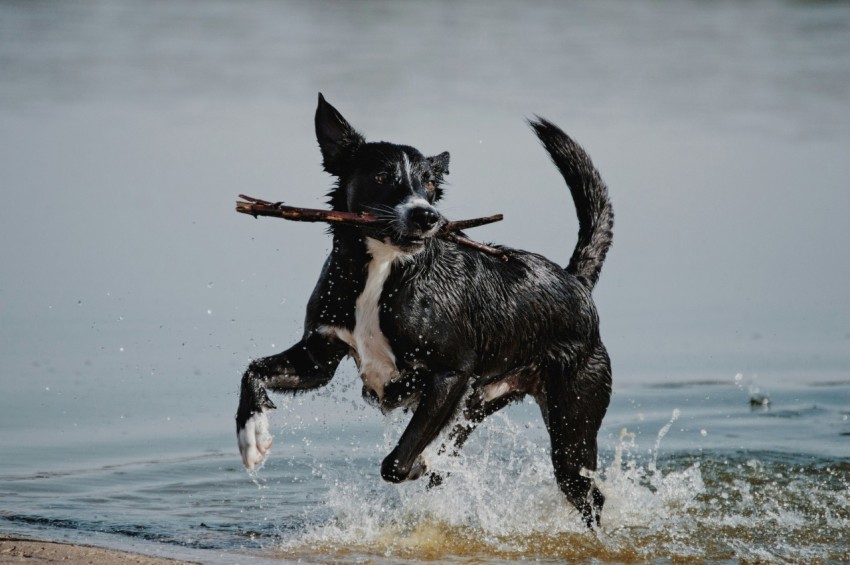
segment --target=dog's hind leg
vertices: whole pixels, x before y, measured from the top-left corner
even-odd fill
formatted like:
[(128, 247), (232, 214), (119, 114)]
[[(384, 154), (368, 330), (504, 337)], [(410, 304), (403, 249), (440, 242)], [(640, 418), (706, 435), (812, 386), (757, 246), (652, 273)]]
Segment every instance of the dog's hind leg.
[[(454, 424), (446, 439), (440, 447), (437, 453), (440, 455), (449, 450), (449, 456), (459, 456), (461, 450), (472, 433), (485, 418), (512, 403), (521, 399), (526, 393), (513, 392), (490, 401), (475, 403), (474, 408), (470, 408), (469, 398), (463, 413), (463, 420)], [(439, 486), (443, 483), (445, 476), (435, 471), (428, 471), (429, 480), (428, 488), (433, 488)]]
[(272, 438), (268, 431), (268, 419), (265, 411), (276, 408), (267, 393), (267, 389), (277, 392), (293, 392), (318, 388), (328, 383), (333, 376), (339, 363), (348, 352), (348, 346), (338, 340), (314, 332), (284, 352), (252, 361), (244, 374), (241, 382), (240, 397), (236, 418), (237, 439), (245, 468), (252, 469), (264, 460), (271, 446)]
[(395, 483), (417, 478), (425, 471), (420, 459), (422, 452), (437, 436), (449, 421), (454, 413), (466, 387), (468, 376), (454, 372), (434, 374), (425, 380), (420, 399), (411, 419), (401, 437), (395, 449), (383, 460), (381, 474), (384, 480)]
[(573, 505), (577, 508), (588, 527), (599, 524), (604, 497), (590, 478), (582, 475), (582, 470), (595, 471), (597, 464), (597, 434), (610, 399), (611, 377), (609, 359), (601, 343), (587, 361), (577, 370), (567, 364), (553, 363), (544, 370), (545, 388), (545, 413), (551, 441), (551, 453), (556, 479), (559, 487)]
[(449, 435), (449, 439), (453, 441), (453, 454), (457, 454), (476, 427), (487, 417), (514, 402), (521, 401), (528, 393), (538, 398), (540, 389), (539, 373), (535, 367), (530, 366), (519, 369), (514, 369), (499, 375), (488, 378), (475, 384), (466, 400), (463, 412), (465, 421), (457, 423)]
[[(452, 443), (452, 455), (458, 455), (464, 444), (472, 433), (485, 418), (514, 402), (520, 401), (527, 393), (523, 391), (513, 390), (495, 398), (484, 400), (477, 396), (475, 390), (470, 396), (463, 411), (464, 421), (458, 422), (451, 431), (448, 438)], [(441, 452), (446, 450), (448, 446), (445, 445), (441, 448)]]
[[(487, 417), (514, 402), (519, 401), (529, 393), (539, 397), (539, 377), (535, 369), (526, 368), (522, 370), (513, 370), (477, 383), (473, 387), (466, 399), (462, 415), (463, 419), (454, 424), (446, 439), (439, 449), (437, 454), (442, 454), (448, 451), (450, 456), (458, 456), (466, 442), (478, 425)], [(441, 485), (444, 477), (433, 470), (429, 475), (429, 488)]]

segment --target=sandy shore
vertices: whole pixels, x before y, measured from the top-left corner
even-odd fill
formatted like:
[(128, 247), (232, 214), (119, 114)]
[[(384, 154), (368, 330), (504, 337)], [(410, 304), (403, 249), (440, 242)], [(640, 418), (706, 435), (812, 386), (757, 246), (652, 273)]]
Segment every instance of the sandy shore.
[(115, 563), (123, 563), (139, 565), (178, 565), (188, 562), (155, 557), (151, 557), (139, 554), (82, 545), (49, 542), (8, 535), (0, 535), (0, 563), (48, 564), (61, 563), (68, 565), (81, 565)]

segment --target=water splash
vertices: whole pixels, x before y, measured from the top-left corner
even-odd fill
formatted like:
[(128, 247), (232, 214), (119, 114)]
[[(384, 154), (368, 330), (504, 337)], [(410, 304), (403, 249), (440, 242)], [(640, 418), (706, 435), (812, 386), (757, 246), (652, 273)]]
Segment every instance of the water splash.
[[(433, 448), (426, 453), (432, 467), (445, 476), (442, 486), (428, 490), (423, 480), (394, 486), (378, 480), (375, 473), (332, 478), (322, 506), (326, 520), (304, 520), (312, 525), (283, 541), (280, 550), (288, 557), (301, 556), (315, 562), (418, 562), (422, 560), (506, 562), (529, 559), (554, 563), (569, 560), (629, 561), (676, 558), (816, 561), (847, 560), (850, 543), (850, 462), (832, 462), (772, 453), (664, 453), (664, 440), (682, 414), (677, 408), (645, 449), (638, 434), (622, 428), (618, 442), (593, 477), (607, 498), (601, 528), (590, 532), (557, 488), (552, 472), (547, 438), (542, 426), (524, 425), (503, 414), (494, 415), (476, 431), (460, 457), (437, 454)], [(396, 416), (388, 419), (384, 439), (386, 449), (392, 446), (405, 421)]]
[[(522, 558), (549, 559), (586, 558), (589, 554), (610, 559), (636, 558), (645, 554), (634, 541), (624, 542), (624, 531), (641, 530), (645, 541), (662, 534), (672, 515), (679, 522), (687, 516), (705, 490), (698, 463), (664, 473), (657, 469), (657, 451), (673, 420), (659, 433), (652, 465), (640, 463), (634, 455), (635, 435), (624, 429), (611, 463), (594, 477), (607, 498), (601, 531), (589, 532), (575, 509), (565, 499), (555, 483), (545, 435), (518, 425), (505, 415), (496, 415), (481, 427), (460, 457), (426, 453), (432, 465), (445, 477), (442, 486), (428, 490), (423, 481), (398, 485), (376, 483), (373, 476), (334, 481), (324, 503), (332, 518), (284, 544), (288, 556), (308, 549), (312, 555), (328, 555), (331, 561), (355, 561), (366, 555), (418, 560), (469, 557), (512, 560)], [(385, 440), (391, 445), (397, 422), (390, 421)]]

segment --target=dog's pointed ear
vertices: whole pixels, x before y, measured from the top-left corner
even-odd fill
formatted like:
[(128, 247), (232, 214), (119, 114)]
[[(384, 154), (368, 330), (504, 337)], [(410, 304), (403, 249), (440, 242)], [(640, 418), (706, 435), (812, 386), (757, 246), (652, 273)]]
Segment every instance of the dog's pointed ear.
[(449, 152), (443, 152), (438, 155), (427, 158), (430, 163), (433, 172), (440, 177), (449, 174), (449, 166), (450, 156)]
[(364, 137), (355, 130), (335, 108), (324, 99), (323, 95), (319, 92), (315, 121), (316, 136), (322, 153), (324, 169), (329, 173), (340, 177), (350, 168), (353, 157), (356, 152), (365, 142)]

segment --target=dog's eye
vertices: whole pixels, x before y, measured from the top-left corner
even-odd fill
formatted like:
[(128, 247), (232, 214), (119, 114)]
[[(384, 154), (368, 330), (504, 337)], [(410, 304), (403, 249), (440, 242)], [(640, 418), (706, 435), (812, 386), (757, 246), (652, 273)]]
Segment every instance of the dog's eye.
[(436, 184), (434, 179), (430, 173), (425, 173), (422, 178), (422, 183), (427, 192), (433, 192), (435, 188)]
[(387, 181), (388, 177), (387, 173), (382, 172), (375, 175), (375, 182), (378, 184), (383, 184)]

